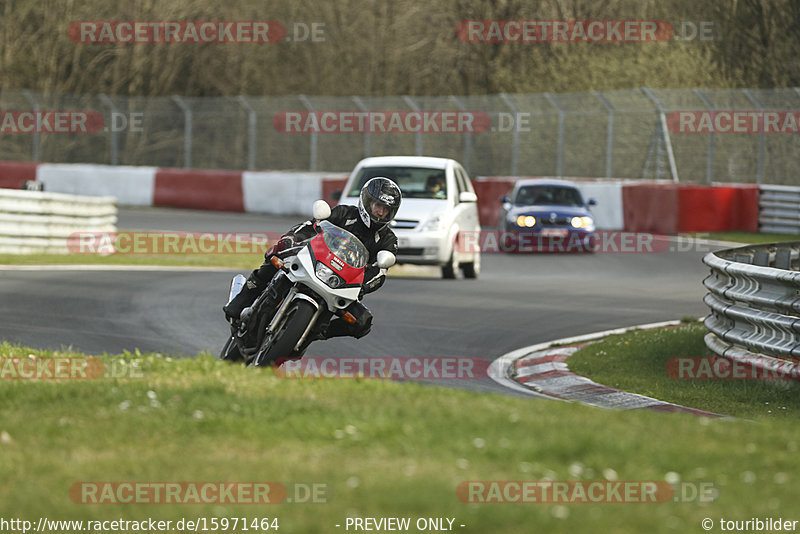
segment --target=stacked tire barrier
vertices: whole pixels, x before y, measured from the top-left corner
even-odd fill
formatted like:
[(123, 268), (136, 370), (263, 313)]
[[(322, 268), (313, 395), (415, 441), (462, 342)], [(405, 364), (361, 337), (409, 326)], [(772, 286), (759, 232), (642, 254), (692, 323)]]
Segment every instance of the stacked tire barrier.
[(93, 197), (56, 193), (4, 189), (0, 189), (0, 253), (7, 254), (51, 253), (68, 253), (68, 237), (75, 232), (116, 232), (117, 210), (114, 197)]
[(760, 231), (787, 234), (800, 234), (800, 187), (769, 185), (761, 185), (760, 189), (759, 208), (759, 223)]
[(706, 346), (716, 354), (745, 366), (767, 372), (789, 373), (797, 378), (800, 358), (800, 272), (798, 268), (800, 253), (800, 241), (765, 245), (748, 246), (709, 253), (702, 261), (711, 269), (711, 273), (703, 282), (709, 292), (704, 299), (711, 312), (704, 320), (709, 331), (705, 337)]

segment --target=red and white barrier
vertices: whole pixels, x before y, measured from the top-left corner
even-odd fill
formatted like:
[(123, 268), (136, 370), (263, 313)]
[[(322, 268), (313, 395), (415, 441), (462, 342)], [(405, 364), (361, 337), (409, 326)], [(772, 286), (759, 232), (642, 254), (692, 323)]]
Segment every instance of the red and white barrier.
[(45, 191), (90, 196), (115, 196), (119, 205), (147, 206), (153, 205), (155, 167), (115, 166), (84, 164), (44, 164), (39, 165), (36, 170), (36, 179), (44, 184)]
[[(45, 191), (94, 196), (115, 196), (119, 205), (146, 206), (166, 206), (206, 210), (267, 213), (284, 215), (305, 214), (314, 200), (324, 198), (333, 204), (332, 192), (343, 187), (347, 173), (321, 173), (278, 171), (263, 172), (183, 169), (83, 164), (39, 164), (27, 162), (0, 162), (0, 187), (18, 189), (27, 179), (44, 182)], [(758, 231), (758, 207), (759, 187), (755, 185), (724, 185), (704, 186), (666, 182), (646, 182), (573, 178), (585, 198), (595, 198), (598, 204), (591, 208), (598, 229), (670, 234), (690, 232), (737, 230)], [(501, 196), (511, 191), (516, 177), (483, 177), (472, 181), (479, 199), (478, 206), (481, 224), (488, 229), (496, 226)]]

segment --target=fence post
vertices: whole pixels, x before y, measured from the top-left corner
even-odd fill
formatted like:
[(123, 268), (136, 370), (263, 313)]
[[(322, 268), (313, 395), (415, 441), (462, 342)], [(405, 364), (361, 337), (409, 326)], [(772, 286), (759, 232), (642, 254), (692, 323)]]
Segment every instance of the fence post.
[(555, 107), (558, 113), (558, 136), (557, 159), (557, 165), (556, 174), (559, 178), (563, 176), (564, 155), (564, 137), (565, 133), (564, 128), (564, 119), (565, 115), (563, 110), (552, 95), (548, 93), (544, 93), (543, 95), (553, 107)]
[(762, 184), (764, 177), (765, 155), (765, 134), (763, 126), (763, 105), (753, 94), (750, 89), (744, 89), (743, 92), (750, 101), (757, 106), (758, 110), (762, 113), (762, 118), (760, 131), (758, 133), (757, 180), (757, 184)]
[[(422, 128), (420, 128), (416, 135), (415, 142), (415, 151), (417, 156), (423, 156), (423, 145)], [(421, 110), (413, 100), (409, 96), (405, 95), (402, 98), (411, 109), (416, 112), (420, 112)]]
[(509, 98), (507, 94), (501, 92), (500, 96), (504, 103), (509, 107), (514, 115), (514, 129), (512, 133), (512, 145), (511, 168), (511, 176), (518, 176), (519, 139), (519, 113), (518, 109)]
[(237, 102), (244, 108), (248, 115), (248, 162), (247, 166), (248, 170), (255, 170), (256, 150), (256, 127), (257, 115), (253, 107), (249, 103), (244, 96), (241, 95), (237, 97)]
[(191, 155), (192, 147), (192, 115), (191, 110), (181, 97), (177, 96), (173, 96), (172, 99), (185, 115), (184, 130), (184, 168), (190, 168), (192, 159)]
[[(463, 132), (464, 138), (464, 147), (463, 162), (465, 171), (470, 175), (471, 147), (472, 143), (471, 142), (471, 132)], [(459, 99), (456, 96), (452, 95), (449, 98), (454, 102), (461, 112), (465, 112), (467, 111), (465, 107)]]
[[(33, 162), (38, 162), (40, 159), (40, 152), (41, 134), (38, 128), (36, 128), (33, 135), (32, 158)], [(30, 90), (23, 90), (23, 94), (27, 100), (31, 103), (34, 113), (38, 116), (40, 109), (38, 101)]]
[[(371, 122), (368, 120), (366, 121), (367, 127), (364, 134), (364, 157), (368, 157), (371, 156), (371, 133), (370, 128)], [(369, 113), (369, 108), (366, 106), (361, 98), (357, 96), (353, 96), (352, 99), (359, 109), (364, 112)]]
[(110, 98), (105, 94), (100, 94), (99, 97), (102, 102), (109, 107), (111, 112), (110, 137), (110, 161), (111, 165), (118, 165), (118, 138), (116, 129), (114, 126), (114, 116), (118, 113), (118, 109)]
[[(318, 131), (315, 130), (311, 132), (310, 145), (310, 163), (309, 165), (310, 171), (315, 172), (317, 169), (318, 145)], [(298, 97), (308, 111), (312, 113), (315, 111), (313, 106), (310, 101), (306, 96), (301, 94)]]
[[(715, 133), (713, 128), (710, 129), (707, 153), (706, 178), (707, 185), (711, 185), (713, 181), (713, 171), (715, 155)], [(714, 107), (713, 104), (700, 89), (695, 88), (694, 91), (707, 107), (713, 116)]]
[(593, 91), (593, 93), (605, 106), (608, 112), (606, 144), (605, 178), (612, 178), (613, 166), (613, 150), (614, 128), (615, 110), (613, 106), (600, 91)]
[(651, 100), (656, 105), (659, 115), (659, 120), (662, 134), (662, 138), (665, 142), (672, 179), (676, 184), (679, 180), (674, 155), (667, 125), (666, 117), (663, 105), (653, 92), (649, 87), (643, 87), (642, 90)]

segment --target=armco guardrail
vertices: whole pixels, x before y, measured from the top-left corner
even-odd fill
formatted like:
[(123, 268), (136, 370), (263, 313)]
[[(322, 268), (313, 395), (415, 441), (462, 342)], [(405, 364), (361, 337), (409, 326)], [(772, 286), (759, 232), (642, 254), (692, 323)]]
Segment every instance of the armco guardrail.
[(800, 253), (800, 241), (765, 245), (748, 246), (709, 253), (702, 260), (711, 270), (711, 274), (702, 282), (709, 291), (704, 300), (712, 312), (704, 320), (709, 331), (705, 337), (706, 346), (715, 353), (753, 368), (787, 372), (787, 365), (796, 374), (800, 357), (800, 272), (798, 268)]
[(5, 189), (0, 189), (0, 253), (21, 254), (42, 252), (57, 253), (68, 253), (67, 238), (75, 232), (116, 232), (117, 210), (114, 197), (90, 197), (66, 194)]
[(800, 234), (800, 187), (768, 185), (760, 185), (759, 190), (759, 229), (763, 232), (794, 234)]

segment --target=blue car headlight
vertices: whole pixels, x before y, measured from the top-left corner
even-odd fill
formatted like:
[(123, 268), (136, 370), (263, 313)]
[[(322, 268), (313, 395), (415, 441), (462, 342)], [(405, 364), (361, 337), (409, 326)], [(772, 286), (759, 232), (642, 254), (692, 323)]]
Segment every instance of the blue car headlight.
[(521, 228), (528, 228), (533, 227), (536, 223), (536, 218), (530, 215), (519, 215), (515, 220), (516, 225)]
[(593, 218), (588, 216), (584, 216), (580, 217), (576, 216), (571, 219), (570, 223), (573, 228), (586, 230), (587, 231), (594, 231), (594, 223)]

